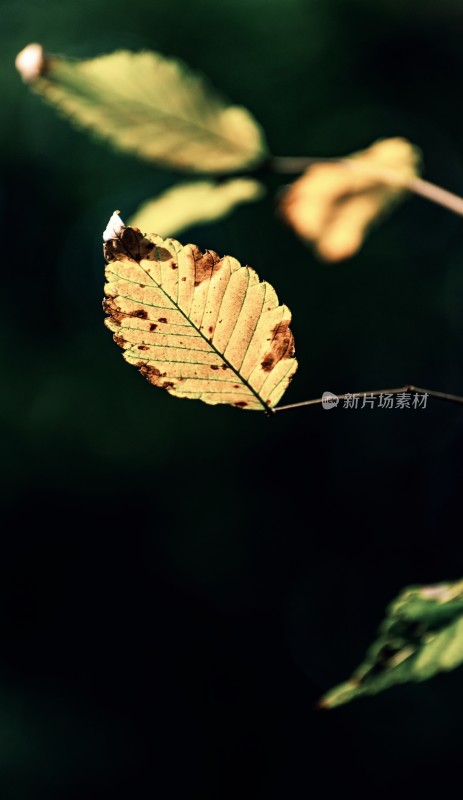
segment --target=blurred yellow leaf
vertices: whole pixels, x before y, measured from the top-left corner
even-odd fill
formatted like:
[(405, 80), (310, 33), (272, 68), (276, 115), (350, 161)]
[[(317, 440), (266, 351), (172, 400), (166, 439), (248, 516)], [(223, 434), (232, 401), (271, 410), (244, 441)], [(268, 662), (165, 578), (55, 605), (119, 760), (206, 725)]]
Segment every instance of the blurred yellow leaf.
[(75, 123), (106, 139), (120, 149), (133, 152), (147, 160), (186, 171), (224, 173), (244, 169), (262, 160), (266, 154), (266, 146), (261, 128), (245, 108), (229, 104), (199, 75), (180, 62), (149, 51), (135, 53), (124, 51), (80, 61), (45, 55), (40, 45), (34, 44), (27, 47), (17, 56), (16, 65), (23, 78), (41, 95)]
[(213, 251), (202, 252), (194, 245), (182, 246), (179, 242), (154, 235), (145, 238), (138, 229), (125, 226), (116, 212), (111, 218), (103, 235), (107, 263), (104, 307), (108, 316), (105, 322), (128, 362), (136, 366), (153, 385), (162, 387), (175, 396), (201, 400), (210, 404), (225, 403), (251, 410), (265, 410), (277, 404), (296, 370), (293, 336), (290, 329), (291, 313), (287, 307), (279, 304), (275, 291), (267, 282), (261, 282), (254, 271), (228, 256), (221, 258)]
[(129, 220), (128, 224), (139, 229), (143, 232), (151, 232), (155, 230), (160, 236), (169, 236), (176, 235), (195, 225), (218, 220), (226, 216), (239, 204), (260, 199), (265, 191), (263, 185), (257, 181), (245, 178), (237, 178), (219, 184), (212, 181), (200, 181), (182, 184), (173, 187), (154, 199), (143, 203)]
[(409, 182), (419, 175), (420, 161), (420, 151), (406, 140), (401, 138), (393, 138), (378, 141), (367, 149), (338, 161), (314, 163), (289, 189), (282, 199), (282, 211), (285, 218), (301, 237), (312, 244), (320, 257), (328, 261), (338, 261), (352, 256), (361, 247), (370, 225), (398, 202), (405, 197)]

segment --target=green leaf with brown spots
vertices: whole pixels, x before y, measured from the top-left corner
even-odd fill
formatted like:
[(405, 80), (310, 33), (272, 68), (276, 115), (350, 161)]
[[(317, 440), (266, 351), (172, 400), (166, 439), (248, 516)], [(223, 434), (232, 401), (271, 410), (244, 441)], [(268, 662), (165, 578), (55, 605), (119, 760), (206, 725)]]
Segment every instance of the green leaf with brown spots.
[(130, 225), (138, 228), (143, 232), (150, 232), (154, 226), (159, 235), (164, 236), (176, 235), (196, 225), (218, 220), (228, 215), (238, 204), (256, 201), (266, 192), (262, 184), (249, 178), (236, 178), (219, 183), (207, 180), (178, 184), (154, 199), (146, 201), (129, 220)]
[(46, 55), (40, 45), (34, 44), (27, 47), (17, 56), (16, 65), (23, 78), (41, 95), (75, 123), (123, 150), (135, 153), (148, 161), (186, 171), (202, 173), (225, 173), (246, 169), (263, 160), (267, 150), (262, 130), (249, 112), (241, 106), (232, 105), (218, 94), (203, 77), (193, 72), (181, 62), (150, 51), (140, 52), (118, 51), (111, 54), (81, 61)]
[(153, 385), (163, 387), (174, 396), (201, 400), (210, 404), (227, 403), (243, 409), (267, 411), (279, 402), (297, 368), (293, 336), (290, 329), (291, 313), (285, 305), (280, 305), (275, 291), (267, 282), (260, 281), (253, 269), (228, 256), (220, 257), (213, 251), (202, 252), (194, 245), (182, 246), (179, 242), (152, 234), (145, 236), (136, 228), (125, 226), (116, 212), (111, 218), (103, 235), (105, 256), (107, 261), (104, 308), (108, 316), (105, 322), (128, 363), (133, 364)]
[(379, 630), (377, 639), (367, 653), (365, 660), (349, 680), (328, 692), (319, 703), (322, 708), (331, 708), (344, 704), (359, 697), (376, 694), (397, 684), (413, 681), (423, 681), (442, 671), (452, 670), (463, 662), (463, 581), (433, 585), (408, 587), (393, 601)]

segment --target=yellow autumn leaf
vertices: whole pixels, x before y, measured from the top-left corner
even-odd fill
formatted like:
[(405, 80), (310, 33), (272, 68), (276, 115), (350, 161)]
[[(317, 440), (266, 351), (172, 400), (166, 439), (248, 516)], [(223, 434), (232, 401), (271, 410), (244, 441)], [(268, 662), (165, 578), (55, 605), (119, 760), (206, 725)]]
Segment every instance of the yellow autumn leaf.
[(107, 261), (104, 309), (108, 315), (105, 322), (127, 361), (137, 367), (151, 384), (165, 388), (174, 396), (201, 400), (210, 404), (225, 403), (251, 410), (267, 410), (279, 401), (297, 368), (294, 352), (293, 334), (290, 330), (291, 313), (285, 305), (279, 305), (276, 293), (268, 283), (260, 281), (255, 271), (229, 256), (221, 258), (213, 251), (202, 252), (194, 245), (183, 246), (173, 239), (164, 239), (155, 234), (144, 236), (138, 229), (125, 226), (116, 212), (111, 218), (103, 235), (105, 256)]
[(289, 189), (282, 199), (282, 212), (287, 221), (304, 240), (312, 244), (320, 257), (328, 261), (338, 261), (352, 256), (361, 246), (371, 224), (406, 196), (411, 181), (419, 175), (421, 157), (419, 150), (403, 138), (392, 138), (378, 141), (367, 149), (340, 160), (312, 164), (301, 177)]
[(36, 91), (78, 125), (107, 140), (117, 147), (159, 164), (186, 171), (224, 173), (244, 169), (262, 160), (266, 154), (266, 146), (261, 128), (245, 108), (229, 104), (204, 79), (181, 62), (150, 51), (139, 52), (119, 51), (99, 57), (80, 61), (46, 55), (39, 44), (28, 45), (17, 57), (16, 65), (23, 78)]
[(177, 235), (192, 226), (221, 219), (233, 210), (239, 204), (260, 199), (265, 191), (263, 185), (257, 181), (246, 178), (236, 178), (219, 184), (212, 181), (197, 181), (174, 186), (156, 198), (143, 203), (129, 220), (128, 224), (143, 231), (150, 231), (154, 226), (160, 236)]

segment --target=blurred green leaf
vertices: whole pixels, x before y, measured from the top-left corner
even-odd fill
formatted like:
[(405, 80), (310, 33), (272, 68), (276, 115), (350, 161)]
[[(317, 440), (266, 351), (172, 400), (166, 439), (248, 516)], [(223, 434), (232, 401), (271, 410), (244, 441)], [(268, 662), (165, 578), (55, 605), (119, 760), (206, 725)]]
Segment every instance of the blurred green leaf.
[(226, 173), (247, 168), (263, 159), (267, 152), (261, 128), (245, 108), (230, 104), (215, 92), (205, 79), (180, 62), (149, 51), (136, 53), (120, 51), (92, 59), (78, 61), (44, 55), (40, 45), (30, 45), (17, 56), (16, 65), (23, 78), (41, 95), (75, 123), (106, 139), (120, 149), (133, 152), (149, 161), (189, 172)]
[(155, 232), (162, 236), (174, 236), (195, 225), (218, 220), (228, 215), (239, 204), (260, 199), (266, 191), (263, 185), (256, 181), (244, 178), (237, 178), (220, 184), (210, 181), (202, 181), (179, 184), (171, 188), (156, 198), (147, 201), (140, 206), (127, 223), (132, 226), (137, 227), (144, 233)]
[(386, 617), (379, 630), (377, 640), (368, 651), (364, 662), (354, 673), (351, 679), (328, 692), (320, 702), (322, 708), (332, 708), (362, 696), (376, 694), (396, 684), (412, 681), (423, 681), (442, 671), (454, 669), (463, 662), (463, 580), (458, 582), (419, 587), (415, 586), (404, 589), (388, 608)]

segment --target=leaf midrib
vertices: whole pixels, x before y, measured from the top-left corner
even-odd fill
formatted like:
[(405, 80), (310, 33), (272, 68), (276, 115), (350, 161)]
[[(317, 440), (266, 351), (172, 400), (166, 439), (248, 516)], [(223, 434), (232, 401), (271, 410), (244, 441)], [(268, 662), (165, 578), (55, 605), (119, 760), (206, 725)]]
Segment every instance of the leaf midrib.
[[(121, 236), (116, 237), (121, 243), (124, 248), (129, 255), (145, 273), (147, 276), (175, 307), (187, 321), (191, 327), (195, 329), (197, 332), (208, 345), (224, 362), (233, 372), (237, 377), (241, 383), (245, 385), (248, 389), (261, 404), (264, 411), (269, 412), (270, 408), (258, 393), (222, 353), (213, 345), (212, 341), (205, 336), (201, 329), (197, 327), (178, 304), (158, 282), (153, 277), (142, 265), (141, 261), (136, 258), (122, 241)], [(177, 255), (174, 254), (175, 259), (178, 265)]]
[[(173, 120), (185, 127), (191, 127), (203, 132), (207, 136), (218, 141), (226, 143), (229, 148), (239, 153), (251, 152), (248, 147), (245, 151), (239, 143), (223, 134), (216, 131), (197, 122), (170, 112), (165, 113), (157, 106), (131, 99), (130, 101), (133, 107), (149, 108), (152, 114), (154, 108), (158, 119), (163, 120)], [(97, 90), (90, 81), (85, 91), (81, 91), (78, 84), (67, 76), (68, 86), (77, 98), (86, 99), (90, 102), (99, 100), (100, 95)], [(51, 79), (51, 71), (41, 79), (41, 80), (53, 87), (59, 88), (59, 84)], [(231, 108), (241, 108), (235, 104), (231, 104), (226, 106), (222, 105), (219, 113), (222, 114), (227, 110)], [(255, 152), (255, 159), (259, 155), (263, 157), (264, 153), (263, 142), (259, 142), (259, 152)], [(99, 81), (106, 96), (108, 93), (107, 87), (103, 86), (103, 82)], [(114, 134), (110, 130), (105, 134), (101, 134), (112, 138)], [(93, 79), (94, 85), (98, 86), (98, 80)], [(111, 92), (117, 101), (118, 97), (116, 93)], [(218, 103), (221, 101), (214, 97), (214, 101)], [(90, 79), (86, 76), (87, 81)]]

